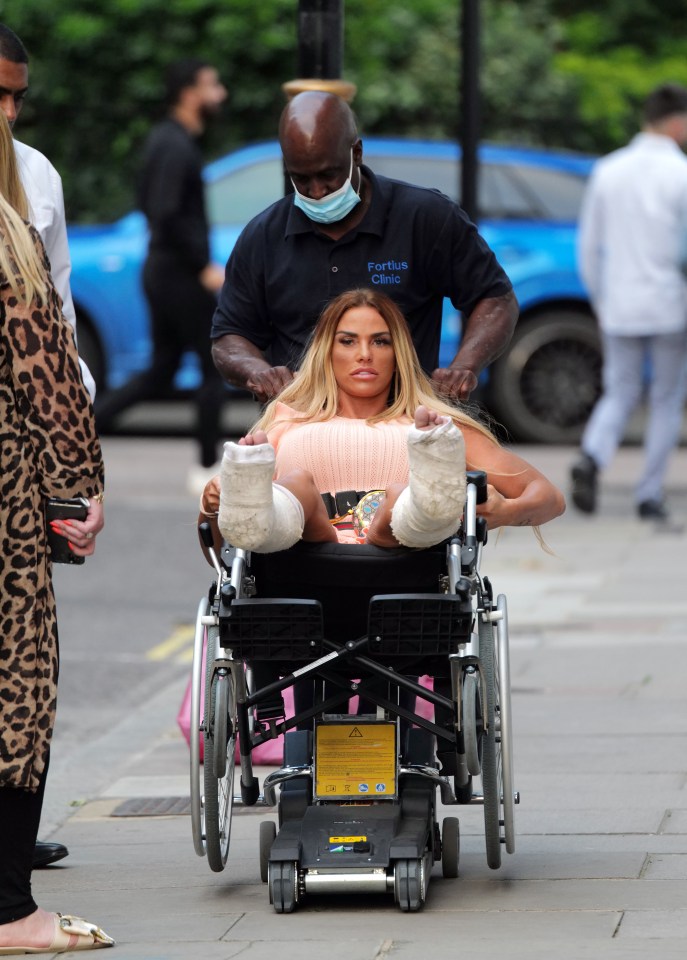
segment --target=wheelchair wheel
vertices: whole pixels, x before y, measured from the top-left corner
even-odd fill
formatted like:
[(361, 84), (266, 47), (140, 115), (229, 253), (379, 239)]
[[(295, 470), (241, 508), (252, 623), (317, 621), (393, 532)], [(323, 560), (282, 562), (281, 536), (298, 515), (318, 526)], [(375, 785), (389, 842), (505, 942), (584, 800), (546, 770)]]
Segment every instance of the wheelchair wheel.
[(259, 833), (259, 848), (260, 876), (262, 882), (267, 883), (269, 879), (269, 854), (277, 832), (275, 823), (271, 820), (265, 820), (260, 822)]
[(427, 884), (427, 856), (417, 859), (401, 859), (396, 861), (394, 867), (394, 898), (396, 903), (403, 912), (416, 912), (422, 909), (424, 904)]
[(511, 705), (509, 645), (506, 595), (500, 594), (497, 599), (497, 609), (502, 614), (497, 624), (497, 669), (499, 690), (498, 715), (497, 719), (500, 732), (502, 775), (504, 832), (506, 852), (512, 854), (515, 849), (515, 839), (514, 816), (515, 796), (513, 766), (512, 728)]
[(498, 869), (501, 864), (501, 832), (502, 822), (500, 816), (503, 792), (502, 770), (500, 736), (497, 728), (498, 706), (498, 688), (497, 665), (493, 626), (484, 622), (479, 614), (479, 654), (486, 690), (486, 717), (488, 728), (483, 738), (482, 761), (482, 784), (483, 790), (486, 851), (488, 867)]
[(444, 878), (457, 878), (459, 874), (460, 841), (459, 820), (455, 817), (445, 817), (442, 824), (441, 838), (441, 846), (442, 852), (441, 856), (442, 868), (442, 873)]
[[(206, 852), (211, 869), (216, 872), (222, 871), (226, 863), (229, 848), (233, 802), (233, 786), (235, 766), (234, 757), (236, 739), (235, 684), (233, 673), (229, 670), (216, 670), (208, 652), (208, 674), (206, 690), (206, 710), (204, 744), (204, 819)], [(224, 772), (219, 778), (216, 774), (214, 761), (219, 751), (224, 753)], [(209, 651), (213, 649), (210, 634), (214, 631), (209, 631), (208, 641)]]
[(215, 776), (219, 781), (225, 777), (227, 766), (227, 746), (229, 738), (229, 713), (230, 709), (229, 698), (229, 679), (227, 673), (219, 674), (214, 678), (215, 688), (215, 700), (213, 714), (212, 756), (208, 758), (206, 762), (210, 763)]
[(201, 693), (205, 684), (202, 667), (203, 653), (206, 635), (206, 629), (201, 619), (210, 612), (210, 605), (206, 597), (202, 597), (199, 604), (196, 618), (192, 673), (191, 704), (191, 714), (189, 735), (190, 747), (190, 792), (192, 833), (195, 852), (200, 856), (206, 856), (204, 837), (202, 802), (203, 786), (203, 775), (200, 758), (200, 733), (203, 728), (200, 724), (200, 711)]
[(479, 685), (479, 675), (474, 672), (463, 675), (462, 692), (462, 704), (463, 734), (466, 763), (469, 774), (476, 776), (480, 774), (482, 761), (482, 744), (483, 728), (481, 699)]
[(277, 913), (290, 913), (295, 910), (299, 898), (297, 862), (291, 861), (283, 862), (270, 862), (268, 866), (268, 881), (270, 896), (270, 901)]

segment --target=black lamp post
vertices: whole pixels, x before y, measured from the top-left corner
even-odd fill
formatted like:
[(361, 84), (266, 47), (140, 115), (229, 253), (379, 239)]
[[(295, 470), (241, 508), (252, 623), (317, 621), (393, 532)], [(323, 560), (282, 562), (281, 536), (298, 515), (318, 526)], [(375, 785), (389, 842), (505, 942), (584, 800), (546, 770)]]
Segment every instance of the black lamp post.
[(349, 101), (355, 96), (356, 86), (341, 79), (343, 67), (343, 44), (344, 0), (298, 0), (298, 62), (299, 78), (283, 84), (282, 88), (288, 98), (306, 90), (320, 90), (334, 93)]
[(481, 120), (479, 81), (480, 57), (480, 31), (479, 0), (462, 0), (461, 9), (461, 92), (460, 100), (462, 116), (461, 131), (462, 158), (461, 173), (461, 204), (468, 215), (474, 222), (478, 218), (478, 149)]
[(343, 61), (343, 0), (299, 0), (298, 21), (298, 54), (299, 76), (313, 78), (337, 79), (341, 77)]

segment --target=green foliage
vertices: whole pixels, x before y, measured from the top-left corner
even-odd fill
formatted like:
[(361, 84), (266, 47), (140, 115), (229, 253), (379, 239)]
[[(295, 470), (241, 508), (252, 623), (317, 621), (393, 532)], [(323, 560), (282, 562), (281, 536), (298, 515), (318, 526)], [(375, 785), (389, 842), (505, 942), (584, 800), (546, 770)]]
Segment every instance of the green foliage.
[(684, 34), (685, 18), (685, 5), (683, 0), (604, 0), (603, 4), (586, 0), (550, 0), (551, 14), (566, 24), (570, 43), (577, 48), (577, 41), (583, 41), (585, 33), (588, 41), (594, 40), (593, 49), (610, 51), (623, 46), (636, 48), (651, 58), (661, 58), (664, 44), (667, 38)]
[(27, 46), (30, 57), (30, 94), (17, 127), (17, 135), (46, 153), (62, 173), (69, 218), (97, 220), (117, 216), (133, 205), (133, 187), (141, 146), (149, 127), (162, 113), (162, 79), (167, 63), (184, 56), (202, 56), (217, 65), (230, 91), (230, 102), (221, 122), (209, 133), (206, 146), (210, 157), (251, 139), (273, 136), (282, 102), (279, 84), (292, 76), (296, 36), (294, 0), (229, 0), (97, 0), (6, 0), (0, 4), (0, 19), (15, 30)]
[(458, 85), (458, 11), (455, 4), (440, 0), (417, 0), (403, 5), (385, 0), (372, 5), (366, 0), (350, 0), (346, 5), (345, 34), (345, 74), (358, 88), (355, 106), (363, 130), (367, 132), (430, 136), (456, 136)]
[[(297, 74), (297, 0), (86, 0), (0, 0), (0, 20), (15, 29), (30, 53), (30, 92), (16, 134), (45, 152), (62, 173), (70, 219), (99, 220), (115, 217), (132, 207), (134, 180), (143, 139), (161, 112), (161, 81), (166, 64), (185, 55), (201, 56), (216, 64), (231, 95), (221, 120), (209, 131), (205, 146), (208, 159), (246, 142), (274, 137), (284, 99), (280, 85)], [(604, 151), (624, 143), (637, 127), (638, 104), (655, 84), (671, 79), (687, 84), (687, 42), (684, 37), (684, 0), (606, 0), (602, 7), (597, 0), (481, 0), (483, 128), (485, 138)], [(344, 76), (359, 87), (354, 105), (364, 132), (440, 137), (456, 137), (460, 128), (460, 0), (346, 0)]]
[(561, 41), (561, 24), (551, 17), (547, 0), (531, 0), (527, 4), (487, 0), (484, 6), (485, 19), (482, 88), (485, 107), (484, 133), (487, 138), (571, 148), (577, 147), (576, 129), (569, 121), (575, 106), (575, 82), (570, 78), (554, 70), (555, 52)]
[(668, 55), (651, 62), (636, 47), (619, 47), (607, 55), (583, 56), (576, 52), (561, 53), (557, 59), (557, 65), (560, 72), (577, 79), (579, 120), (577, 142), (580, 148), (606, 153), (627, 141), (637, 130), (641, 122), (641, 105), (650, 91), (660, 84), (669, 81), (687, 85), (687, 49), (680, 55)]
[(605, 152), (625, 143), (636, 131), (640, 122), (641, 104), (652, 89), (661, 83), (676, 82), (687, 86), (687, 42), (684, 38), (684, 0), (663, 0), (659, 5), (652, 0), (636, 0), (631, 5), (622, 0), (607, 0), (601, 12), (596, 4), (552, 0), (553, 12), (565, 15), (562, 46), (555, 59), (556, 73), (573, 81), (577, 92), (577, 143), (580, 149)]

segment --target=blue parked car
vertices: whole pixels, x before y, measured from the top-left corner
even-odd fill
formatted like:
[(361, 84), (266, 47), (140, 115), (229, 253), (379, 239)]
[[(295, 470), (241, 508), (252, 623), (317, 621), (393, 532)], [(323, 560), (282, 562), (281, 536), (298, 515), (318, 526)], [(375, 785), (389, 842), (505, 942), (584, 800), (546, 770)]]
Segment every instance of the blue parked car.
[[(584, 185), (594, 160), (579, 154), (486, 144), (480, 149), (479, 228), (511, 278), (522, 311), (510, 348), (486, 372), (482, 391), (487, 407), (516, 440), (539, 442), (576, 442), (599, 391), (601, 359), (596, 326), (575, 265), (576, 223)], [(148, 364), (150, 353), (147, 310), (139, 277), (147, 243), (145, 220), (140, 212), (132, 212), (111, 226), (69, 226), (72, 263), (72, 289), (77, 311), (80, 348), (102, 389), (117, 387)], [(205, 170), (213, 259), (224, 264), (244, 224), (283, 193), (284, 184), (280, 150), (276, 141), (241, 148), (208, 165)], [(397, 139), (363, 138), (364, 159), (376, 173), (435, 188), (456, 199), (460, 180), (460, 151), (454, 144)], [(442, 334), (441, 363), (448, 363), (456, 351), (460, 335), (460, 318), (447, 300)], [(191, 362), (182, 369), (176, 383), (181, 389), (193, 387), (198, 372)]]

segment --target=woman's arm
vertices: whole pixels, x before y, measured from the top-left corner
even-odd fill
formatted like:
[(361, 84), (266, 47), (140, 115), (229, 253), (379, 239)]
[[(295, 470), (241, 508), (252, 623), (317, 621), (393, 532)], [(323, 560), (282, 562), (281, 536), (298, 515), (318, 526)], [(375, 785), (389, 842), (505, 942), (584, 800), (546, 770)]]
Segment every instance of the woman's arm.
[[(218, 474), (207, 483), (201, 496), (198, 523), (199, 528), (202, 523), (209, 523), (212, 533), (215, 552), (219, 557), (223, 541), (218, 526), (218, 517), (220, 494), (220, 479)], [(201, 549), (208, 563), (212, 565), (208, 550), (199, 534), (199, 538)]]
[(83, 556), (93, 554), (95, 537), (104, 525), (102, 498), (104, 486), (104, 468), (90, 398), (83, 384), (72, 328), (62, 314), (60, 301), (49, 274), (41, 241), (35, 231), (31, 229), (37, 252), (45, 265), (47, 288), (43, 302), (24, 302), (6, 287), (2, 289), (2, 327), (3, 351), (9, 361), (18, 415), (26, 451), (34, 464), (42, 496), (63, 498), (86, 496), (90, 502), (86, 520), (54, 521), (54, 530), (68, 539), (73, 553)]
[(487, 502), (477, 506), (477, 513), (485, 518), (490, 529), (506, 526), (540, 526), (565, 512), (565, 500), (562, 492), (531, 464), (507, 448), (499, 447), (478, 431), (465, 425), (462, 429), (465, 437), (468, 468), (484, 470), (487, 474), (488, 486)]

